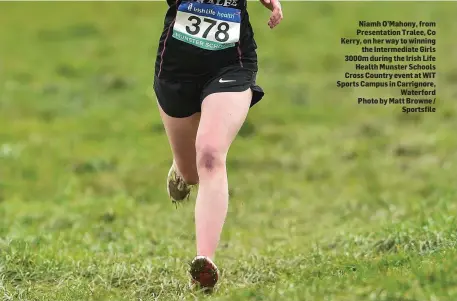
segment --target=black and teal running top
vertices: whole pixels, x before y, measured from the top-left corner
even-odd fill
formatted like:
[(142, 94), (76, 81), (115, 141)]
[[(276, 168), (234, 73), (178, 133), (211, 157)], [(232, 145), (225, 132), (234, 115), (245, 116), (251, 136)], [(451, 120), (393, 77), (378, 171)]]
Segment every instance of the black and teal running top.
[(253, 71), (257, 71), (257, 64), (256, 45), (247, 10), (247, 0), (167, 0), (169, 7), (165, 16), (164, 27), (160, 40), (156, 59), (155, 74), (158, 78), (173, 80), (192, 80), (198, 77), (210, 74), (224, 67), (238, 65), (242, 68), (246, 68)]

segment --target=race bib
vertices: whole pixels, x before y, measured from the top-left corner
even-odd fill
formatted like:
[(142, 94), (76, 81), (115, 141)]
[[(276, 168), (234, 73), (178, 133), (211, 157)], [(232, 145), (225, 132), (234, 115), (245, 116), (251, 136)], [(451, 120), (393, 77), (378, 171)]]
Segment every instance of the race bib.
[(208, 50), (219, 50), (234, 47), (235, 43), (239, 41), (240, 35), (241, 11), (238, 9), (209, 4), (190, 2), (184, 2), (179, 6), (173, 30), (173, 38), (200, 48)]

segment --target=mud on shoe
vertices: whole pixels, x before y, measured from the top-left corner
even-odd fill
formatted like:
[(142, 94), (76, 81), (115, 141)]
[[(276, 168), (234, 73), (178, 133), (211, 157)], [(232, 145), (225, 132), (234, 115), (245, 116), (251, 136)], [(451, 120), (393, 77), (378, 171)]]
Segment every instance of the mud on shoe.
[(192, 185), (188, 185), (184, 180), (178, 173), (176, 169), (174, 163), (170, 169), (167, 178), (167, 191), (170, 198), (175, 205), (180, 202), (184, 200), (189, 198), (192, 187)]
[(209, 293), (213, 291), (219, 279), (219, 272), (217, 267), (209, 257), (203, 256), (196, 256), (191, 263), (189, 272), (191, 277), (191, 288), (198, 289), (202, 290)]

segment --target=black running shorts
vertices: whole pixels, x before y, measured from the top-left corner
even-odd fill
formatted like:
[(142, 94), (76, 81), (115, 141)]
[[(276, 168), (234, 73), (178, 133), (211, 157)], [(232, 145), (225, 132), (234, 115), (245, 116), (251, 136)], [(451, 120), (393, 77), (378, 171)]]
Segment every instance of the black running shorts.
[(201, 111), (201, 105), (204, 99), (211, 94), (223, 92), (242, 92), (251, 89), (253, 93), (251, 107), (262, 99), (264, 93), (262, 89), (256, 85), (256, 72), (244, 68), (239, 65), (222, 68), (213, 74), (201, 77), (193, 81), (183, 81), (158, 78), (157, 75), (154, 79), (154, 88), (159, 104), (164, 112), (171, 117), (181, 118), (188, 117), (196, 113)]

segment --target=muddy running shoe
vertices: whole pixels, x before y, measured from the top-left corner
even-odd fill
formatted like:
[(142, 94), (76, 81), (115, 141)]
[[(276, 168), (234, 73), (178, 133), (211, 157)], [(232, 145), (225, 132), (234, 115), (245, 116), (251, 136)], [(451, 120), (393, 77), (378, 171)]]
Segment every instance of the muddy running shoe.
[(175, 205), (184, 200), (189, 198), (192, 186), (185, 183), (181, 176), (178, 174), (174, 164), (170, 168), (167, 179), (167, 191), (170, 198)]
[(191, 276), (191, 282), (190, 284), (192, 289), (199, 289), (209, 293), (213, 291), (215, 286), (218, 281), (219, 277), (219, 272), (217, 266), (213, 263), (211, 259), (205, 256), (196, 256), (191, 263), (189, 272)]

